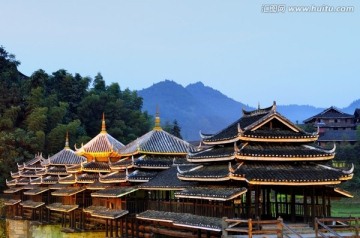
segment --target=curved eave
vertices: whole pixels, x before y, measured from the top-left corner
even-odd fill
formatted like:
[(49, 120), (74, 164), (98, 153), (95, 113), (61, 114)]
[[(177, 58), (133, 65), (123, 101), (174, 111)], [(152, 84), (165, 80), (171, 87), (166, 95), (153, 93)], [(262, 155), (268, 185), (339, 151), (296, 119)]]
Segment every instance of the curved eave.
[(335, 155), (329, 155), (318, 157), (310, 157), (312, 156), (306, 157), (298, 157), (292, 156), (294, 157), (286, 156), (288, 157), (280, 156), (250, 156), (238, 155), (237, 154), (236, 159), (240, 160), (251, 161), (325, 161), (333, 159)]
[(153, 191), (175, 191), (179, 190), (180, 191), (185, 189), (187, 187), (143, 187), (139, 188), (142, 190)]
[(230, 156), (226, 157), (213, 157), (201, 158), (197, 158), (193, 159), (188, 157), (187, 160), (187, 161), (197, 163), (205, 162), (209, 162), (226, 161), (231, 161), (235, 159), (237, 157), (235, 156)]
[(141, 183), (145, 182), (149, 182), (151, 180), (149, 179), (128, 179), (129, 182), (141, 182)]
[(334, 185), (339, 184), (342, 182), (339, 180), (335, 180), (333, 181), (306, 181), (302, 182), (298, 181), (249, 181), (248, 183), (252, 185), (277, 185), (294, 186), (299, 186), (318, 185)]
[(213, 231), (218, 232), (222, 231), (220, 230), (222, 229), (209, 227), (205, 226), (207, 227), (201, 226), (191, 225), (179, 223), (174, 222), (173, 224), (176, 226), (186, 227), (191, 228), (205, 230)]
[(189, 195), (175, 195), (176, 198), (181, 198), (198, 199), (206, 200), (221, 201), (228, 201), (236, 198), (237, 197), (242, 195), (246, 193), (248, 191), (246, 190), (244, 191), (242, 191), (231, 196), (226, 198), (220, 197), (203, 196)]
[(147, 165), (143, 166), (136, 166), (135, 164), (134, 168), (149, 169), (160, 169), (165, 170), (170, 168), (172, 166), (145, 166)]
[(251, 137), (242, 135), (238, 137), (238, 140), (246, 141), (251, 142), (313, 142), (318, 140), (318, 136), (313, 137), (311, 136), (300, 138), (283, 138), (279, 137), (275, 138), (271, 138), (255, 137)]
[(118, 179), (108, 180), (104, 180), (100, 178), (99, 177), (99, 182), (106, 184), (115, 183), (123, 183), (127, 182), (127, 179)]
[(185, 181), (226, 181), (230, 180), (230, 177), (229, 176), (223, 177), (184, 177), (179, 174), (177, 175), (178, 179)]
[(162, 152), (158, 151), (160, 152), (147, 151), (139, 150), (138, 152), (142, 154), (160, 155), (182, 155), (186, 156), (187, 154), (187, 152)]
[(222, 144), (231, 143), (235, 142), (239, 140), (239, 138), (237, 135), (236, 137), (230, 138), (221, 139), (217, 140), (213, 140), (209, 141), (203, 140), (202, 142), (206, 145), (213, 145)]
[(128, 169), (136, 167), (132, 164), (128, 164), (130, 165), (119, 165), (121, 166), (113, 165), (109, 165), (109, 166), (112, 172), (113, 171), (118, 171)]
[(83, 168), (82, 171), (85, 172), (100, 173), (98, 172), (103, 173), (108, 173), (112, 171), (109, 169), (89, 169)]
[(339, 188), (334, 188), (334, 191), (344, 196), (349, 198), (353, 198), (354, 196), (348, 192)]

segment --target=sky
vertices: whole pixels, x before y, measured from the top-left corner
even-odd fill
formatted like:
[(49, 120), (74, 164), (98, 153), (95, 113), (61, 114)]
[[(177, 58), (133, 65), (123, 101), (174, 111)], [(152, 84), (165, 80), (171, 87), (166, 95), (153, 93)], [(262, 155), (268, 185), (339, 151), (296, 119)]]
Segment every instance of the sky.
[[(14, 54), (21, 63), (18, 70), (29, 76), (38, 69), (43, 69), (49, 74), (61, 69), (93, 78), (99, 71), (108, 84), (117, 81), (122, 89), (141, 90), (166, 79), (172, 80), (184, 86), (200, 81), (235, 100), (251, 106), (264, 105), (271, 105), (274, 100), (280, 105), (296, 104), (323, 107), (335, 106), (341, 108), (360, 98), (360, 1), (280, 1), (270, 0), (256, 1), (224, 0), (91, 0), (0, 0), (0, 44), (10, 53)], [(350, 7), (350, 12), (341, 12), (345, 7)], [(294, 12), (294, 7), (298, 7), (299, 12)]]

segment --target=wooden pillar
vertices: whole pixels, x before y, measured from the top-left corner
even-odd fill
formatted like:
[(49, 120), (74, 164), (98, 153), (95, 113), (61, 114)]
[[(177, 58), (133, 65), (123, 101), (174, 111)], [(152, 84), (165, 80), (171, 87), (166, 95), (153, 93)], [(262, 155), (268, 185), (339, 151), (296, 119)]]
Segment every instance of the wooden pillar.
[(108, 237), (109, 233), (108, 224), (108, 219), (106, 219), (105, 226), (105, 237), (108, 238), (109, 236)]
[(328, 212), (327, 210), (328, 217), (331, 217), (331, 199), (329, 195), (327, 196), (328, 202), (328, 207), (327, 205)]
[(323, 186), (322, 191), (322, 216), (324, 217), (328, 216), (326, 214), (326, 204), (325, 193), (324, 189), (325, 189)]
[(110, 223), (110, 237), (113, 237), (113, 221), (111, 218)]
[(315, 193), (314, 189), (315, 189), (313, 185), (311, 188), (311, 219), (312, 221), (310, 222), (314, 222), (315, 220)]
[(127, 238), (128, 236), (128, 228), (127, 223), (127, 219), (125, 216), (125, 225), (124, 223), (125, 227), (125, 237)]
[(118, 228), (118, 223), (119, 219), (116, 219), (115, 222), (115, 236), (118, 238), (119, 237)]
[(267, 203), (266, 201), (267, 205), (267, 213), (269, 217), (272, 217), (272, 213), (271, 208), (272, 204), (271, 201), (271, 189), (269, 188), (267, 188)]
[(247, 214), (247, 218), (250, 218), (251, 216), (251, 185), (250, 187), (249, 185), (248, 190), (246, 194), (246, 200)]
[(279, 213), (278, 202), (278, 193), (279, 192), (275, 191), (275, 211), (276, 217), (279, 217)]
[(264, 188), (260, 188), (262, 189), (260, 190), (262, 195), (262, 209), (261, 213), (263, 214), (267, 214), (267, 200), (266, 195), (268, 195), (266, 191), (268, 190)]
[(296, 220), (296, 215), (295, 200), (295, 194), (293, 186), (291, 189), (291, 206), (290, 204), (291, 208), (291, 218), (292, 222), (295, 222)]
[(306, 186), (303, 190), (303, 197), (304, 213), (304, 223), (308, 222), (309, 213), (308, 212), (307, 196), (307, 192), (305, 191), (307, 191)]
[(120, 234), (122, 238), (124, 234), (123, 225), (123, 220), (121, 217), (120, 224)]
[(198, 228), (197, 233), (198, 238), (201, 238), (201, 229), (199, 229)]
[(259, 217), (261, 216), (260, 211), (260, 205), (259, 201), (260, 197), (259, 185), (256, 185), (255, 188), (255, 217)]

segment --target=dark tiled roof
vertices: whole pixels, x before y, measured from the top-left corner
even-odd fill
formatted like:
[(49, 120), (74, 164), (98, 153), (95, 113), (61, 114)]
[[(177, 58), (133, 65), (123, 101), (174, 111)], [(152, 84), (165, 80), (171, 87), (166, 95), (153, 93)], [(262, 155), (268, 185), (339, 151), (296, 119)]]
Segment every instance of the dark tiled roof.
[(3, 193), (8, 194), (12, 194), (20, 191), (23, 190), (23, 187), (11, 187), (11, 188), (4, 190)]
[(92, 183), (98, 180), (99, 178), (99, 174), (95, 173), (84, 173), (78, 176), (76, 176), (76, 181), (79, 183)]
[(77, 194), (86, 190), (86, 187), (84, 186), (80, 187), (68, 187), (61, 189), (56, 190), (50, 194), (53, 196), (71, 196)]
[(274, 184), (281, 183), (313, 183), (328, 182), (329, 184), (343, 180), (349, 179), (352, 175), (345, 172), (341, 170), (317, 164), (289, 163), (253, 163), (243, 164), (239, 167), (233, 171), (234, 176), (242, 179), (240, 180), (246, 179), (250, 183), (270, 183)]
[(70, 174), (72, 175), (69, 175), (65, 177), (60, 177), (58, 181), (61, 184), (72, 184), (76, 183), (76, 179), (75, 174)]
[(315, 137), (318, 135), (310, 133), (309, 133), (302, 131), (296, 132), (291, 130), (275, 129), (270, 129), (268, 130), (257, 130), (253, 131), (249, 130), (244, 132), (243, 135), (244, 137), (255, 138), (263, 138), (272, 139), (276, 138), (291, 139), (308, 138)]
[(91, 193), (91, 196), (94, 197), (109, 197), (114, 198), (121, 197), (134, 192), (138, 190), (138, 188), (134, 187), (110, 187), (112, 188), (108, 188), (95, 192)]
[(210, 165), (204, 166), (194, 170), (186, 171), (182, 171), (178, 174), (178, 178), (182, 180), (191, 180), (198, 181), (202, 180), (213, 181), (218, 181), (229, 180), (230, 178), (229, 166), (227, 165), (219, 165), (213, 164), (215, 165)]
[(33, 177), (31, 178), (37, 177), (36, 175), (36, 171), (34, 170), (24, 170), (22, 171), (18, 171), (20, 172), (20, 176), (23, 177)]
[(86, 159), (85, 157), (76, 155), (74, 151), (70, 149), (64, 148), (64, 149), (52, 156), (48, 159), (43, 161), (42, 164), (45, 165), (70, 165), (79, 164), (86, 161)]
[(93, 213), (95, 211), (104, 210), (108, 209), (104, 206), (100, 206), (92, 205), (91, 206), (84, 208), (83, 209), (84, 212), (87, 213)]
[(304, 119), (304, 123), (307, 123), (318, 118), (328, 118), (326, 119), (335, 118), (354, 118), (354, 116), (343, 112), (338, 109), (337, 108), (332, 106), (332, 107), (326, 109), (320, 113), (313, 116), (305, 120)]
[(66, 187), (69, 185), (65, 184), (55, 183), (57, 184), (49, 185), (49, 189), (53, 189), (53, 190), (66, 188)]
[(141, 219), (155, 221), (163, 221), (172, 222), (176, 226), (195, 228), (197, 229), (217, 231), (220, 232), (222, 228), (221, 224), (222, 222), (222, 218), (208, 217), (195, 215), (187, 213), (180, 213), (168, 212), (160, 211), (148, 210), (137, 215), (137, 219)]
[(245, 193), (246, 193), (247, 189), (246, 188), (232, 187), (190, 187), (183, 190), (179, 191), (175, 193), (175, 197), (180, 198), (191, 198), (198, 199), (213, 200), (217, 200), (224, 201), (233, 199)]
[[(156, 177), (145, 183), (138, 186), (139, 188), (147, 190), (176, 190), (185, 188), (191, 186), (193, 186), (197, 183), (186, 182), (179, 180), (176, 175), (177, 175), (178, 171), (176, 166), (172, 167), (159, 173)], [(194, 166), (178, 166), (183, 169), (187, 169), (194, 168)]]
[(78, 205), (65, 205), (61, 203), (53, 203), (45, 206), (50, 210), (55, 211), (66, 212), (70, 212), (78, 208), (80, 206)]
[(66, 166), (66, 169), (68, 173), (74, 173), (79, 172), (83, 169), (82, 168), (81, 164), (76, 164), (78, 165), (74, 165)]
[(128, 210), (112, 209), (107, 209), (103, 210), (96, 210), (91, 213), (91, 216), (106, 219), (116, 219), (121, 217), (129, 213)]
[(89, 190), (99, 190), (104, 189), (110, 187), (110, 185), (108, 184), (104, 184), (100, 182), (98, 180), (94, 182), (87, 185), (86, 188)]
[(99, 180), (102, 183), (117, 183), (126, 182), (127, 180), (126, 172), (122, 171), (122, 172), (117, 171), (104, 175), (100, 175)]
[(42, 202), (36, 202), (31, 200), (27, 200), (22, 202), (19, 204), (25, 208), (30, 208), (34, 209), (42, 206), (46, 203)]
[(128, 177), (128, 181), (133, 182), (147, 182), (155, 177), (158, 173), (159, 172), (147, 171), (136, 170), (131, 173), (130, 173)]
[(150, 156), (142, 156), (135, 160), (134, 165), (139, 168), (161, 168), (165, 169), (171, 167), (173, 164), (174, 157), (164, 156), (154, 156), (148, 155)]
[(9, 206), (15, 205), (21, 202), (21, 200), (19, 199), (5, 199), (4, 201), (4, 205)]
[(165, 131), (161, 130), (152, 130), (134, 141), (125, 146), (120, 152), (123, 154), (134, 154), (138, 152), (143, 153), (171, 154), (187, 154), (188, 151), (193, 151), (194, 147), (187, 142), (172, 135)]
[[(20, 178), (16, 180), (16, 184), (19, 185), (26, 185), (30, 183), (30, 178)], [(33, 181), (32, 179), (31, 181)]]
[(249, 143), (242, 148), (238, 154), (240, 156), (248, 156), (252, 157), (256, 160), (262, 160), (258, 157), (264, 157), (264, 159), (271, 157), (279, 158), (279, 161), (286, 159), (292, 160), (298, 158), (308, 158), (310, 159), (316, 157), (326, 157), (333, 156), (334, 152), (330, 151), (326, 151), (326, 150), (311, 146), (305, 145), (297, 145), (293, 143), (291, 144), (260, 143), (254, 144)]
[(344, 141), (357, 141), (357, 131), (355, 130), (329, 130), (321, 134), (318, 140), (320, 142), (339, 141), (339, 142)]
[(190, 153), (188, 156), (188, 160), (192, 162), (198, 162), (219, 161), (226, 161), (233, 160), (235, 157), (235, 150), (233, 145), (232, 144), (228, 146), (217, 145), (211, 148), (206, 149), (198, 152)]
[(66, 170), (66, 167), (64, 166), (48, 166), (46, 170), (46, 174), (53, 175), (66, 175), (68, 174)]
[(113, 162), (109, 162), (109, 166), (111, 169), (112, 170), (125, 170), (127, 168), (132, 168), (133, 166), (133, 160), (129, 157), (125, 157), (127, 158), (120, 159), (119, 161)]
[(35, 187), (35, 188), (28, 190), (23, 193), (26, 195), (36, 195), (40, 194), (49, 190), (49, 188), (47, 187)]
[(111, 170), (108, 163), (106, 162), (97, 162), (91, 161), (93, 162), (90, 162), (82, 164), (83, 168), (82, 170), (84, 171), (93, 172), (110, 172)]

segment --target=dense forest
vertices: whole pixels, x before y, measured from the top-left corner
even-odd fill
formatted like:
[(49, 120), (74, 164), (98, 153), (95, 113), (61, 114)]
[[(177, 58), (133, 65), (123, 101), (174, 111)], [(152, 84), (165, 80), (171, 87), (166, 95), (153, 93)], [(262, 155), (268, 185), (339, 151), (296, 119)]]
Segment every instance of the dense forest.
[[(85, 143), (100, 132), (102, 114), (105, 114), (108, 133), (125, 144), (148, 132), (153, 125), (153, 118), (141, 110), (143, 102), (136, 92), (128, 89), (122, 90), (117, 83), (107, 85), (100, 73), (93, 78), (83, 77), (79, 74), (72, 75), (61, 69), (49, 75), (44, 70), (38, 70), (28, 77), (17, 70), (19, 63), (14, 56), (6, 51), (4, 47), (0, 47), (0, 185), (0, 190), (5, 187), (5, 179), (9, 177), (11, 171), (17, 171), (16, 163), (21, 163), (34, 157), (35, 153), (42, 153), (45, 158), (63, 149), (65, 141), (65, 135), (68, 130), (71, 147)], [(171, 125), (166, 125), (171, 129)]]

